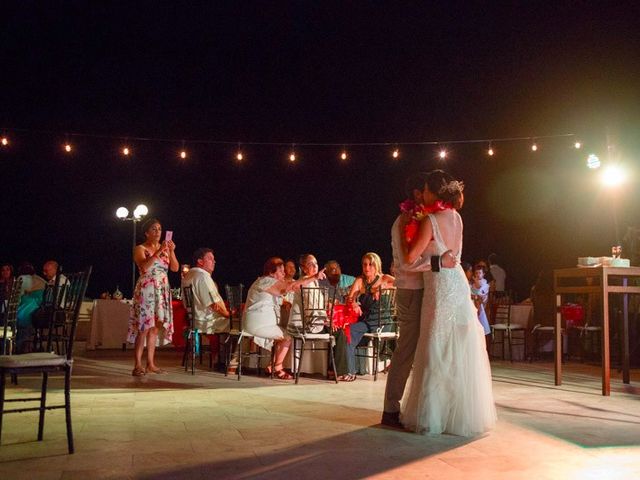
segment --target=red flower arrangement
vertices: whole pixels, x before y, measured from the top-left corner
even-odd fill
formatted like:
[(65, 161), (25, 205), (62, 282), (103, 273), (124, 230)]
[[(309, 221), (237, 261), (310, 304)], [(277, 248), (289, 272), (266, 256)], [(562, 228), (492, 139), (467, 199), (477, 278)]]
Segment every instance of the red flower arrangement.
[(404, 228), (404, 232), (407, 243), (411, 243), (418, 231), (420, 221), (426, 217), (429, 214), (448, 209), (453, 208), (452, 204), (437, 200), (429, 205), (418, 204), (412, 200), (408, 199), (399, 204), (401, 213), (409, 214), (411, 217), (409, 221)]

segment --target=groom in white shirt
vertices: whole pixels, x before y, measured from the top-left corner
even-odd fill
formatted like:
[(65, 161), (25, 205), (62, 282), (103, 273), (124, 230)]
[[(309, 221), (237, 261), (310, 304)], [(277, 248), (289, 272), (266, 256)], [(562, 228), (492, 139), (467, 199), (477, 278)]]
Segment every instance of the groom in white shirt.
[[(384, 407), (381, 423), (387, 426), (398, 428), (404, 428), (399, 420), (400, 404), (408, 377), (412, 367), (417, 343), (420, 333), (420, 317), (423, 295), (423, 277), (422, 272), (427, 270), (438, 271), (440, 267), (451, 268), (455, 267), (457, 263), (450, 251), (444, 252), (441, 257), (436, 256), (419, 259), (410, 266), (405, 264), (401, 238), (406, 220), (401, 213), (394, 222), (391, 231), (391, 241), (394, 265), (396, 269), (395, 276), (397, 316), (397, 321), (400, 334), (391, 361), (391, 365), (386, 384)], [(406, 182), (405, 190), (409, 198), (417, 204), (429, 204), (436, 200), (426, 188), (427, 172), (420, 172), (409, 177)]]

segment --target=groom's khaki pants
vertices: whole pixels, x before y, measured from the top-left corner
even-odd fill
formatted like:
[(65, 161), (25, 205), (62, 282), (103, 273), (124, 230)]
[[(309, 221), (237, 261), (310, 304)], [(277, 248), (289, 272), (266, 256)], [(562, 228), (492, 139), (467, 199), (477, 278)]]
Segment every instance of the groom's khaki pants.
[(413, 362), (420, 331), (420, 317), (423, 294), (423, 290), (398, 289), (396, 295), (397, 319), (399, 330), (399, 337), (391, 361), (391, 366), (386, 385), (384, 407), (384, 412), (400, 412), (400, 403)]

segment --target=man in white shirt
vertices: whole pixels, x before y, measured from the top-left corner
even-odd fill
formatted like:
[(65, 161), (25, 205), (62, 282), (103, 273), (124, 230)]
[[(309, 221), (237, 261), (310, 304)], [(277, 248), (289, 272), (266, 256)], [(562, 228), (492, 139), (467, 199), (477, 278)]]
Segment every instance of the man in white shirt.
[[(420, 316), (423, 297), (423, 277), (422, 272), (428, 270), (439, 271), (440, 266), (447, 268), (453, 268), (458, 263), (449, 250), (440, 257), (421, 258), (409, 266), (405, 264), (402, 246), (402, 227), (403, 223), (401, 213), (396, 219), (391, 230), (391, 241), (395, 274), (397, 321), (400, 334), (391, 361), (391, 365), (387, 380), (385, 392), (384, 408), (381, 423), (388, 426), (399, 428), (403, 428), (399, 420), (400, 403), (408, 377), (412, 367), (418, 339), (420, 334)], [(436, 199), (426, 188), (427, 173), (421, 173), (413, 175), (407, 179), (405, 190), (409, 198), (417, 204), (432, 204)]]
[(211, 276), (215, 268), (215, 258), (212, 250), (208, 248), (198, 248), (193, 255), (193, 266), (184, 276), (181, 283), (182, 287), (192, 286), (194, 300), (193, 311), (195, 326), (203, 335), (210, 335), (229, 331), (229, 313), (214, 281)]

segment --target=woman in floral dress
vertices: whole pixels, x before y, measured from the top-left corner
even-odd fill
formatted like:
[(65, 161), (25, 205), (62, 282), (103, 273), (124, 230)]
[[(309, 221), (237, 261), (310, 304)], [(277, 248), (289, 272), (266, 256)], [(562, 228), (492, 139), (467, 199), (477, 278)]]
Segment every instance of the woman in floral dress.
[[(162, 228), (158, 219), (149, 219), (143, 226), (145, 242), (135, 247), (133, 253), (134, 260), (140, 270), (140, 276), (135, 287), (133, 297), (133, 304), (129, 324), (128, 341), (135, 344), (135, 363), (132, 376), (142, 376), (146, 373), (164, 373), (155, 363), (155, 349), (157, 344), (167, 344), (172, 341), (173, 329), (173, 321), (170, 288), (167, 274), (169, 269), (174, 272), (179, 271), (179, 263), (175, 255), (175, 245), (172, 240), (160, 242)], [(147, 355), (146, 370), (142, 365), (142, 359), (145, 343), (147, 347)]]

